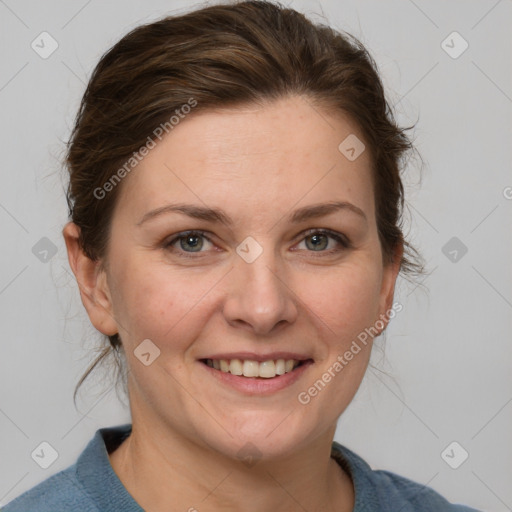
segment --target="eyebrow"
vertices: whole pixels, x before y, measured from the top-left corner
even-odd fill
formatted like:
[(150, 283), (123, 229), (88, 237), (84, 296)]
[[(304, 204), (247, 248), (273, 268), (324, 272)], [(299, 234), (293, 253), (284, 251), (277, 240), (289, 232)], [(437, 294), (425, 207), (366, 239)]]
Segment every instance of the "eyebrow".
[[(180, 213), (190, 217), (211, 222), (223, 223), (228, 226), (233, 226), (233, 220), (222, 210), (218, 208), (213, 208), (187, 204), (171, 204), (157, 208), (146, 213), (136, 225), (139, 226), (150, 220), (167, 213)], [(295, 210), (289, 218), (290, 223), (300, 223), (308, 220), (325, 216), (338, 211), (344, 210), (353, 212), (362, 218), (367, 222), (367, 218), (363, 210), (351, 203), (346, 201), (337, 201), (339, 202), (322, 203), (308, 206)]]

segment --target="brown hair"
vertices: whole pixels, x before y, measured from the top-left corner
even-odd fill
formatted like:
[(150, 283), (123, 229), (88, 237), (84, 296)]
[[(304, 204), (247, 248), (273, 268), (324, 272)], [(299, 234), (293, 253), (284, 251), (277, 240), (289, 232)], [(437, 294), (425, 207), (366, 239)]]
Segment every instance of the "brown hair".
[[(293, 94), (302, 96), (320, 109), (348, 114), (359, 125), (372, 158), (377, 226), (385, 265), (392, 262), (394, 250), (400, 244), (405, 247), (400, 266), (403, 275), (421, 274), (424, 269), (421, 256), (404, 238), (402, 232), (402, 215), (404, 203), (404, 190), (400, 174), (405, 155), (414, 148), (404, 129), (397, 126), (385, 95), (375, 62), (360, 42), (350, 35), (310, 21), (302, 14), (278, 4), (264, 1), (247, 1), (238, 3), (209, 6), (180, 16), (172, 16), (135, 28), (103, 55), (93, 72), (83, 97), (67, 148), (66, 162), (70, 178), (67, 196), (70, 218), (80, 229), (80, 244), (86, 255), (96, 261), (105, 259), (112, 216), (121, 184), (113, 187), (100, 199), (94, 191), (102, 188), (123, 164), (146, 143), (156, 127), (167, 122), (173, 114), (192, 99), (197, 103), (193, 112), (218, 107), (267, 102)], [(118, 351), (122, 348), (119, 336), (109, 336), (110, 346), (105, 347), (78, 382), (75, 393), (97, 364), (113, 350), (119, 363)]]

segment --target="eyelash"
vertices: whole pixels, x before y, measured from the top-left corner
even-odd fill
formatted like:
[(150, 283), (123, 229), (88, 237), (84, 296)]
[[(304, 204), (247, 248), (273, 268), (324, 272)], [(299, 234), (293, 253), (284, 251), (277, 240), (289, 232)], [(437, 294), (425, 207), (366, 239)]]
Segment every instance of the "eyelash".
[[(334, 249), (319, 251), (307, 251), (313, 253), (318, 252), (320, 257), (326, 254), (331, 255), (342, 250), (344, 250), (352, 248), (352, 244), (348, 238), (341, 234), (327, 229), (316, 229), (312, 228), (301, 233), (302, 237), (300, 241), (301, 242), (309, 236), (318, 234), (327, 236), (333, 239), (341, 245), (343, 249)], [(179, 233), (169, 241), (164, 243), (164, 249), (172, 251), (176, 249), (172, 246), (177, 242), (189, 236), (199, 236), (203, 237), (211, 243), (213, 243), (203, 230), (190, 230)], [(204, 251), (194, 252), (190, 252), (181, 250), (177, 250), (181, 257), (188, 258), (197, 258), (201, 256), (193, 256), (193, 254), (202, 254)]]

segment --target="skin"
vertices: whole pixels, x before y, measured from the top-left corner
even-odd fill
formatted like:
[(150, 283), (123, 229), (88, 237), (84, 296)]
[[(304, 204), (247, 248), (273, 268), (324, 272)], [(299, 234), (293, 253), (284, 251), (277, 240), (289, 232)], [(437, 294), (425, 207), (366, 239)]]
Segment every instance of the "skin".
[[(337, 420), (353, 398), (366, 371), (371, 349), (371, 341), (306, 406), (298, 402), (297, 394), (308, 389), (350, 346), (357, 335), (391, 309), (399, 264), (384, 266), (377, 231), (369, 152), (365, 151), (352, 163), (337, 148), (350, 133), (364, 140), (356, 124), (347, 117), (312, 108), (310, 100), (296, 95), (264, 105), (189, 114), (124, 180), (113, 218), (108, 251), (103, 264), (89, 260), (78, 247), (78, 227), (69, 222), (63, 230), (71, 266), (80, 286), (82, 301), (94, 326), (105, 335), (120, 334), (125, 349), (129, 371), (128, 384), (133, 427), (132, 435), (110, 456), (112, 467), (133, 497), (146, 510), (254, 511), (353, 510), (354, 491), (351, 479), (329, 455)], [(299, 352), (315, 360), (296, 383), (269, 396), (251, 396), (224, 385), (201, 367), (197, 359), (221, 352), (248, 351), (262, 353), (280, 350)], [(170, 212), (137, 225), (147, 212), (174, 202), (221, 208), (233, 222), (232, 226)], [(367, 219), (347, 209), (295, 224), (288, 217), (298, 208), (337, 201), (347, 201), (361, 209)], [(207, 232), (200, 254), (179, 240), (167, 248), (165, 243), (181, 232), (193, 229)], [(150, 366), (143, 365), (133, 353), (143, 339), (150, 339), (162, 351)], [(305, 229), (330, 229), (350, 239), (351, 247), (345, 248), (331, 237), (321, 238), (317, 251)], [(250, 235), (264, 250), (254, 262), (248, 263), (235, 252), (238, 245)], [(236, 453), (249, 442), (258, 449), (262, 459), (250, 467), (240, 461)], [(396, 248), (395, 263), (400, 261), (402, 247)]]

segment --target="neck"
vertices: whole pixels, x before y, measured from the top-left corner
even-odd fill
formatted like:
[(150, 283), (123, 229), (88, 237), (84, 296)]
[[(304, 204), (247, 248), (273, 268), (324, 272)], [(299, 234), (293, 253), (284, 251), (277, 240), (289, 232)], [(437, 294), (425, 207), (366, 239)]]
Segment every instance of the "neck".
[(270, 510), (282, 512), (301, 510), (353, 511), (354, 491), (350, 478), (330, 456), (334, 428), (305, 448), (279, 460), (250, 462), (246, 463), (226, 457), (210, 449), (206, 449), (176, 434), (170, 435), (155, 428), (147, 429), (145, 425), (133, 422), (131, 436), (109, 457), (112, 467), (128, 491), (143, 509), (155, 512), (174, 510), (206, 512), (243, 510), (247, 512)]

